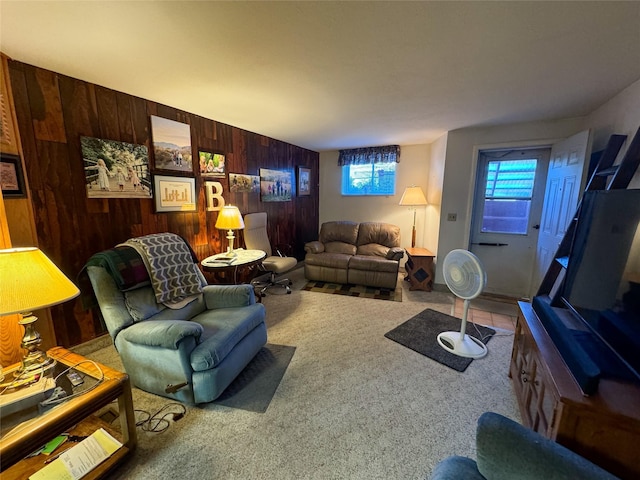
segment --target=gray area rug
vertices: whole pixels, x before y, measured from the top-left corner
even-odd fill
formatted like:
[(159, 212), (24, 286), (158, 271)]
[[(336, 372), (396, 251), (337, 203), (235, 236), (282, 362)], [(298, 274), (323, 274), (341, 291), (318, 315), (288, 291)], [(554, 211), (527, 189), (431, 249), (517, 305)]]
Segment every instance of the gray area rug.
[(258, 352), (254, 358), (227, 388), (213, 403), (219, 405), (261, 413), (265, 413), (297, 348), (290, 346), (267, 344)]
[[(311, 480), (341, 479), (358, 480), (425, 479), (439, 461), (452, 454), (475, 457), (475, 430), (478, 417), (486, 411), (494, 411), (519, 421), (520, 415), (508, 374), (513, 337), (497, 334), (491, 341), (488, 356), (474, 363), (462, 374), (384, 338), (384, 333), (427, 308), (451, 314), (454, 298), (450, 292), (410, 291), (407, 282), (402, 282), (403, 302), (396, 302), (337, 295), (323, 295), (301, 290), (305, 283), (303, 269), (297, 269), (286, 275), (294, 282), (291, 295), (270, 293), (262, 299), (267, 311), (268, 344), (297, 346), (265, 413), (260, 413), (213, 403), (205, 406), (187, 406), (187, 414), (161, 434), (138, 430), (138, 447), (120, 467), (109, 475), (110, 480), (153, 480), (157, 479), (212, 480), (244, 479)], [(133, 397), (135, 409), (156, 412), (171, 401), (133, 388)], [(122, 366), (112, 344), (86, 355), (119, 370)]]
[[(461, 325), (461, 319), (430, 309), (427, 309), (420, 313), (385, 334), (386, 337), (400, 344), (432, 359), (459, 372), (463, 372), (471, 363), (473, 359), (459, 356), (448, 352), (437, 343), (437, 335), (442, 332), (449, 331), (460, 331)], [(479, 339), (486, 344), (495, 333), (493, 329), (468, 322), (466, 329), (467, 334)]]

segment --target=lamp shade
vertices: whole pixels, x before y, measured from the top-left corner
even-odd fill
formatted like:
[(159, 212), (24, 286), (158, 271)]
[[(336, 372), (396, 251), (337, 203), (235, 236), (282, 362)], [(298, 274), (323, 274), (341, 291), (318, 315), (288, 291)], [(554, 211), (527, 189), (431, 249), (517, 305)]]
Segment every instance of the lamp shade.
[(34, 247), (16, 248), (0, 250), (0, 315), (5, 315), (28, 312), (62, 303), (75, 297), (80, 293), (78, 288), (70, 281), (42, 251)]
[(418, 206), (427, 205), (428, 203), (424, 194), (420, 186), (410, 186), (406, 187), (404, 192), (398, 205), (407, 206)]
[(242, 216), (237, 206), (228, 205), (223, 207), (221, 211), (219, 212), (215, 227), (219, 229), (231, 230), (244, 229), (244, 224)]

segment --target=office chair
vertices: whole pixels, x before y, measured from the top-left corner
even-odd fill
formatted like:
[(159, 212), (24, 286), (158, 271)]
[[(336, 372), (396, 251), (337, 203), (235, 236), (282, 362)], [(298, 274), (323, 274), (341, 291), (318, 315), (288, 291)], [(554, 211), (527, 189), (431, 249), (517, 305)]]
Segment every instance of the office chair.
[(292, 285), (291, 279), (285, 278), (276, 278), (277, 275), (285, 273), (293, 269), (297, 264), (297, 258), (284, 256), (281, 252), (276, 249), (277, 255), (273, 255), (272, 248), (267, 233), (267, 216), (266, 212), (260, 212), (244, 215), (244, 221), (245, 225), (244, 232), (244, 238), (247, 249), (264, 251), (267, 255), (259, 268), (264, 272), (269, 274), (268, 280), (264, 281), (257, 279), (252, 281), (252, 285), (257, 289), (259, 295), (265, 296), (268, 288), (275, 287), (285, 288), (287, 294), (291, 293), (290, 285)]

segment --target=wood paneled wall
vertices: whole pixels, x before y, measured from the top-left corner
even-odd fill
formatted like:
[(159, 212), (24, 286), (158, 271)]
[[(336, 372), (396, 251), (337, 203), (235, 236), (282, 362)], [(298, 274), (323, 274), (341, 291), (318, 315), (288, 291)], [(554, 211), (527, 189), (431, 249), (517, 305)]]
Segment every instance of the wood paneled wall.
[[(195, 158), (198, 149), (222, 151), (226, 154), (227, 172), (258, 175), (260, 168), (289, 170), (296, 179), (296, 167), (303, 166), (311, 169), (311, 196), (294, 196), (291, 202), (262, 203), (259, 194), (231, 193), (228, 188), (228, 177), (212, 179), (223, 184), (225, 201), (238, 206), (243, 214), (261, 211), (267, 211), (271, 243), (292, 245), (294, 256), (302, 260), (304, 243), (318, 237), (319, 210), (318, 201), (319, 157), (318, 153), (167, 106), (12, 60), (9, 65), (14, 98), (40, 247), (70, 278), (75, 279), (90, 256), (135, 236), (167, 231), (182, 235), (192, 246), (200, 259), (223, 250), (225, 233), (214, 228), (217, 212), (206, 212), (204, 180), (196, 173), (197, 213), (155, 213), (153, 199), (88, 199), (86, 192), (84, 166), (81, 154), (80, 136), (88, 136), (149, 146), (151, 170), (154, 174), (150, 116), (154, 115), (189, 124), (191, 128), (192, 148)], [(79, 299), (51, 309), (59, 345), (70, 347), (106, 333), (96, 312), (83, 310)]]

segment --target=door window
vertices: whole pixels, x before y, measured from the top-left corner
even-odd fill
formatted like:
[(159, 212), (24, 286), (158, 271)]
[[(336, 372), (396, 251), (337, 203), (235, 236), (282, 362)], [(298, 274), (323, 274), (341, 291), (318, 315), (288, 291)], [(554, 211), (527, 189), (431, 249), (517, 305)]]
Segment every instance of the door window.
[(536, 168), (538, 159), (521, 159), (519, 160), (492, 160), (487, 163), (485, 191), (481, 230), (482, 233), (526, 234), (528, 230)]

